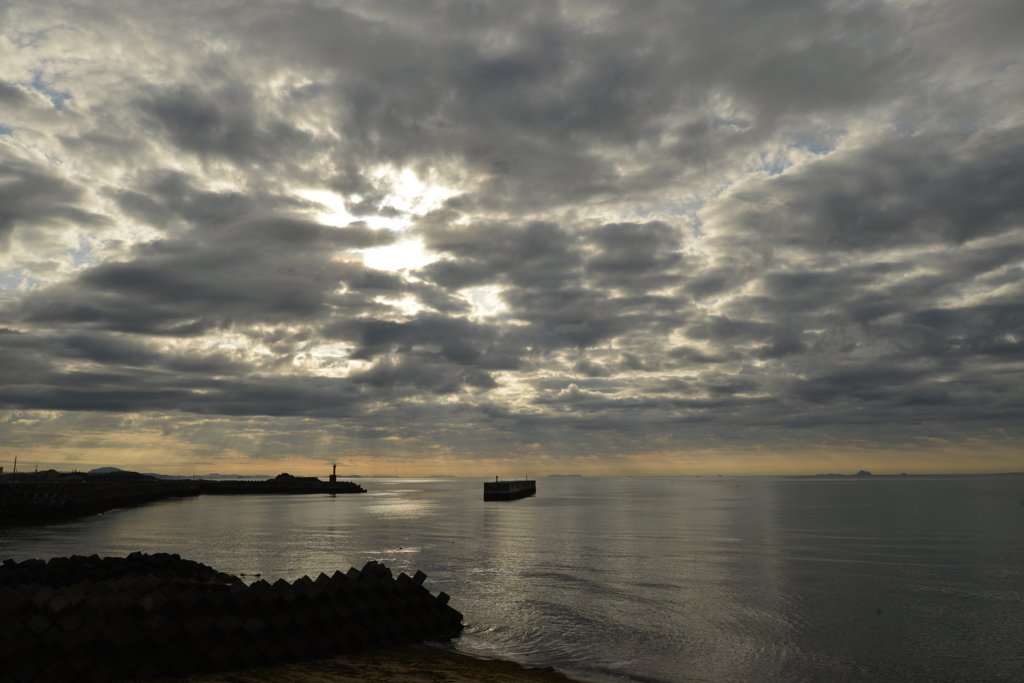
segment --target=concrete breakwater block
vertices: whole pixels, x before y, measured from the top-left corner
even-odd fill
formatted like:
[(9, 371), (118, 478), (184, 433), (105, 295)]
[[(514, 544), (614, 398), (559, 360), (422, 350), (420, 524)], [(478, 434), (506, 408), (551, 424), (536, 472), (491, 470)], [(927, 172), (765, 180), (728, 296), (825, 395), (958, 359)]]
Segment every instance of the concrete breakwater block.
[(19, 562), (9, 559), (0, 564), (0, 586), (17, 587), (24, 584), (34, 583), (54, 587), (58, 587), (82, 582), (88, 580), (94, 583), (113, 578), (153, 575), (159, 577), (226, 583), (238, 581), (237, 577), (222, 573), (204, 564), (182, 558), (176, 554), (159, 553), (150, 555), (137, 552), (123, 558), (118, 557), (78, 556), (53, 558), (49, 561), (30, 559)]
[(223, 583), (147, 575), (84, 581), (56, 587), (34, 583), (0, 586), (0, 683), (32, 683), (46, 681), (87, 681), (99, 683), (127, 678), (145, 679), (295, 661), (431, 639), (449, 639), (461, 632), (463, 615), (449, 605), (446, 594), (433, 595), (423, 585), (423, 574), (394, 576), (386, 566), (371, 560), (362, 568), (288, 582)]
[(0, 523), (6, 523), (92, 514), (116, 508), (140, 504), (173, 497), (194, 496), (201, 493), (197, 483), (189, 481), (155, 481), (77, 484), (45, 483), (0, 484)]

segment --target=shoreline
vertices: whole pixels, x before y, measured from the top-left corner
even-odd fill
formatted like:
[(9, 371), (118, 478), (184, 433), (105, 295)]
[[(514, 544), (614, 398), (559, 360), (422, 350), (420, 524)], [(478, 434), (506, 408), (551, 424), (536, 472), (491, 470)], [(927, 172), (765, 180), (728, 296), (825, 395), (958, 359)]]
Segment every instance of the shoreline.
[[(193, 674), (185, 678), (165, 677), (151, 679), (150, 683), (329, 683), (367, 683), (381, 681), (396, 683), (523, 683), (587, 683), (584, 679), (572, 678), (552, 667), (529, 667), (505, 660), (483, 658), (442, 647), (422, 644), (407, 644), (398, 646), (281, 665), (252, 667), (243, 670)], [(123, 683), (142, 683), (137, 679), (124, 679)]]

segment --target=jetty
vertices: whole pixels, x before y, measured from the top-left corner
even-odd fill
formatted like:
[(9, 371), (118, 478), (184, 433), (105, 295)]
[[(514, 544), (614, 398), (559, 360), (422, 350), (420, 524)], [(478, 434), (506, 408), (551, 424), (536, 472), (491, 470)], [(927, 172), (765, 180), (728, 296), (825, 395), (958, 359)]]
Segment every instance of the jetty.
[(536, 481), (527, 479), (523, 480), (500, 481), (496, 477), (494, 482), (484, 482), (484, 501), (507, 501), (531, 496), (536, 494)]
[(170, 498), (196, 496), (203, 494), (222, 495), (255, 494), (337, 494), (364, 493), (366, 489), (352, 482), (338, 481), (334, 474), (325, 482), (315, 477), (297, 477), (284, 473), (272, 479), (255, 481), (187, 479), (160, 479), (150, 475), (124, 471), (93, 473), (65, 473), (50, 470), (43, 472), (0, 474), (0, 525), (40, 522), (102, 513), (109, 510), (148, 503)]
[(327, 483), (315, 477), (297, 477), (284, 472), (273, 479), (258, 481), (202, 481), (198, 483), (200, 493), (224, 495), (237, 494), (270, 494), (365, 493), (364, 488), (352, 482), (336, 481), (336, 475), (330, 475), (330, 479)]

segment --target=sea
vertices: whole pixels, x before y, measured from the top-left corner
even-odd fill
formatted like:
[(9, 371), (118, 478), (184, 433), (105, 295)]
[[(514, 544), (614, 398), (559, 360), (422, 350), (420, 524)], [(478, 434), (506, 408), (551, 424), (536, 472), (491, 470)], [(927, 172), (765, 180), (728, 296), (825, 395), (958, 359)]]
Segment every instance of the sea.
[(469, 654), (555, 668), (584, 681), (688, 683), (1024, 681), (1024, 475), (963, 476), (539, 478), (536, 496), (509, 502), (483, 502), (483, 479), (363, 478), (367, 494), (325, 495), (203, 496), (168, 500), (54, 524), (0, 529), (0, 560), (80, 555), (123, 556), (135, 551), (176, 553), (247, 580), (312, 577), (379, 560), (395, 573), (424, 571), (430, 591), (445, 591), (465, 618), (465, 633), (446, 646)]

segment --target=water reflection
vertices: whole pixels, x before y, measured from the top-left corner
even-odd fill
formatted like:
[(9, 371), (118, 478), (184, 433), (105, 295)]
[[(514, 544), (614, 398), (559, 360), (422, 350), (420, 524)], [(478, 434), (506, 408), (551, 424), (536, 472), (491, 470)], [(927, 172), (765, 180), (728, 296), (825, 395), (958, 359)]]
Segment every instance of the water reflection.
[(1024, 624), (1020, 586), (1024, 585), (1024, 516), (1018, 503), (1021, 478), (848, 480), (724, 478), (544, 479), (535, 497), (507, 502), (483, 502), (481, 480), (361, 480), (369, 494), (331, 496), (209, 496), (169, 501), (50, 526), (0, 530), (0, 556), (19, 559), (77, 554), (124, 555), (134, 551), (178, 553), (232, 573), (291, 579), (381, 560), (395, 571), (426, 571), (430, 589), (447, 591), (470, 625), (455, 648), (562, 668), (592, 680), (715, 681), (875, 681), (983, 679), (1024, 680), (1024, 667), (1013, 650)]
[(424, 496), (417, 496), (418, 489), (400, 488), (390, 490), (365, 494), (370, 499), (364, 502), (364, 511), (368, 515), (382, 519), (412, 519), (421, 518), (432, 514), (438, 502)]

